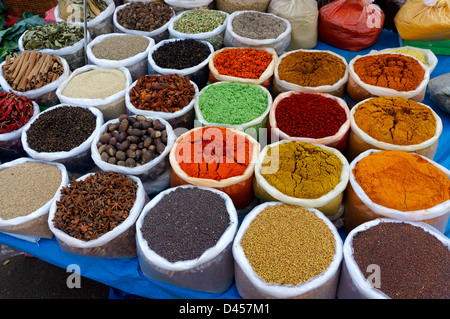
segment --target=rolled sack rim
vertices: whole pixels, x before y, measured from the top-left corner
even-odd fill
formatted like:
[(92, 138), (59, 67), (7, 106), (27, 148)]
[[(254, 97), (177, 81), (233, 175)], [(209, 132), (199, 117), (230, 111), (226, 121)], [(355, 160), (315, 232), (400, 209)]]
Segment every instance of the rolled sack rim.
[(335, 251), (332, 262), (323, 272), (311, 278), (307, 281), (296, 285), (285, 285), (272, 283), (268, 283), (253, 270), (247, 258), (241, 245), (241, 241), (250, 225), (253, 221), (262, 211), (268, 207), (286, 204), (285, 202), (272, 201), (266, 202), (255, 207), (245, 216), (239, 228), (234, 240), (232, 250), (235, 262), (238, 264), (252, 285), (261, 293), (268, 296), (272, 296), (277, 295), (276, 298), (291, 298), (305, 294), (318, 289), (330, 280), (338, 271), (343, 258), (343, 242), (334, 224), (320, 211), (314, 208), (303, 208), (313, 213), (324, 222), (333, 234), (335, 241)]
[(401, 145), (393, 144), (381, 141), (375, 139), (365, 132), (357, 125), (355, 120), (354, 115), (360, 105), (377, 97), (371, 97), (357, 103), (350, 111), (351, 121), (351, 128), (353, 132), (361, 139), (365, 142), (375, 147), (385, 150), (393, 150), (400, 151), (413, 152), (418, 151), (431, 146), (435, 143), (437, 143), (441, 135), (443, 130), (443, 126), (442, 121), (438, 114), (429, 106), (425, 104), (420, 102), (416, 102), (429, 109), (430, 109), (436, 121), (436, 128), (434, 136), (418, 144), (408, 145)]
[[(227, 127), (224, 129), (231, 131), (236, 134), (243, 136), (252, 144), (253, 148), (252, 153), (252, 157), (246, 169), (242, 175), (230, 177), (219, 181), (212, 179), (191, 177), (181, 169), (176, 158), (176, 151), (178, 143), (196, 130), (200, 130), (209, 127), (195, 127), (179, 136), (173, 145), (169, 155), (170, 164), (176, 175), (187, 183), (202, 187), (223, 188), (241, 183), (252, 177), (260, 150), (260, 145), (258, 141), (249, 134), (237, 129)], [(213, 126), (213, 128), (218, 126)]]
[[(290, 140), (281, 140), (281, 141), (266, 145), (260, 153), (255, 168), (255, 178), (260, 187), (275, 199), (295, 205), (302, 206), (306, 208), (319, 208), (328, 204), (344, 192), (348, 184), (350, 172), (349, 171), (349, 164), (347, 160), (340, 151), (334, 148), (326, 146), (322, 144), (314, 143), (310, 143), (310, 144), (328, 151), (334, 154), (340, 159), (343, 166), (341, 171), (340, 180), (338, 184), (326, 194), (318, 198), (313, 199), (292, 197), (281, 192), (273, 186), (269, 184), (265, 178), (261, 174), (261, 165), (269, 149), (278, 145), (291, 142), (298, 143), (304, 143)], [(289, 202), (286, 201), (288, 198)]]
[[(358, 155), (350, 164), (350, 176), (349, 180), (351, 185), (359, 199), (372, 211), (376, 214), (395, 219), (406, 221), (422, 221), (441, 217), (450, 214), (450, 199), (427, 209), (412, 211), (402, 211), (386, 207), (373, 202), (358, 183), (354, 177), (353, 170), (359, 161), (370, 154), (383, 151), (385, 150), (370, 149)], [(420, 154), (413, 153), (411, 154), (417, 155), (423, 158), (446, 174), (449, 179), (450, 177), (450, 171), (436, 162)]]

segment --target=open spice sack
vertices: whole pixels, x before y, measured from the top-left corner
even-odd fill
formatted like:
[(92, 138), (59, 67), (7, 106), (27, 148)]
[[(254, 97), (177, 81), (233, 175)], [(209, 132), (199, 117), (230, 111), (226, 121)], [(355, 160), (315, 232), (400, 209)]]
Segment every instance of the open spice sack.
[(445, 112), (450, 113), (450, 72), (436, 77), (430, 80), (428, 84), (428, 93), (429, 97), (441, 110)]
[(34, 50), (30, 51), (26, 50), (19, 54), (15, 53), (11, 56), (7, 56), (4, 62), (0, 64), (0, 84), (4, 91), (9, 92), (11, 91), (17, 94), (36, 101), (40, 105), (52, 106), (58, 103), (58, 99), (56, 92), (58, 88), (70, 75), (70, 68), (66, 60), (53, 54), (42, 53)]
[(341, 299), (448, 299), (448, 265), (450, 261), (450, 239), (426, 223), (406, 221), (382, 218), (378, 218), (372, 221), (365, 222), (350, 232), (346, 238), (343, 247), (343, 261), (337, 297)]
[(39, 105), (34, 101), (14, 93), (0, 92), (0, 142), (1, 156), (16, 158), (27, 156), (21, 141), (21, 135), (24, 128), (27, 123), (37, 117), (40, 112)]
[(0, 165), (0, 200), (2, 207), (0, 214), (0, 231), (15, 234), (40, 238), (52, 238), (53, 234), (49, 228), (47, 223), (50, 207), (57, 195), (60, 189), (68, 184), (69, 178), (66, 169), (62, 164), (44, 161), (23, 157)]
[(173, 130), (181, 130), (185, 129), (189, 130), (193, 128), (195, 115), (194, 104), (199, 92), (198, 87), (188, 76), (184, 76), (175, 73), (163, 75), (148, 75), (139, 77), (128, 89), (125, 98), (126, 107), (128, 113), (136, 115), (142, 115), (146, 117), (157, 117), (166, 120), (171, 126)]
[(442, 121), (438, 114), (429, 106), (412, 100), (399, 97), (374, 97), (362, 101), (355, 105), (350, 112), (351, 122), (351, 127), (348, 146), (347, 158), (351, 161), (360, 154), (370, 149), (393, 150), (409, 152), (415, 153), (433, 159), (436, 152), (439, 140), (443, 130), (443, 126)]
[(213, 9), (215, 4), (215, 0), (165, 0), (164, 2), (169, 5), (174, 9), (176, 13), (179, 13), (187, 10), (206, 9)]
[(136, 224), (136, 242), (140, 269), (144, 275), (154, 280), (193, 290), (211, 293), (222, 293), (229, 289), (234, 277), (232, 249), (232, 245), (238, 226), (238, 219), (236, 210), (230, 197), (224, 193), (214, 189), (186, 185), (172, 188), (160, 193), (145, 206)]
[(229, 195), (238, 211), (245, 211), (254, 200), (253, 187), (254, 168), (259, 152), (259, 143), (251, 136), (237, 129), (218, 127), (197, 127), (179, 136), (173, 146), (169, 156), (172, 171), (171, 178), (171, 187), (174, 187), (187, 184), (210, 188), (214, 188), (222, 191)]
[(161, 118), (153, 117), (146, 117), (142, 115), (132, 115), (122, 114), (119, 118), (108, 121), (97, 131), (90, 146), (91, 150), (92, 158), (98, 168), (104, 171), (112, 171), (128, 175), (133, 175), (140, 179), (147, 194), (157, 193), (167, 188), (170, 182), (169, 175), (164, 173), (170, 170), (169, 155), (172, 146), (176, 139), (176, 135), (168, 122)]
[(102, 113), (97, 109), (93, 107), (77, 106), (71, 106), (63, 104), (59, 104), (43, 111), (36, 117), (27, 123), (21, 135), (21, 139), (24, 150), (30, 157), (45, 161), (61, 163), (65, 166), (69, 174), (85, 174), (96, 166), (91, 157), (91, 145), (95, 136), (100, 129), (104, 122)]
[(125, 96), (128, 88), (132, 83), (130, 71), (124, 67), (120, 67), (112, 69), (101, 67), (94, 65), (87, 65), (74, 71), (56, 90), (56, 95), (63, 104), (73, 105), (90, 106), (95, 107), (101, 111), (105, 122), (118, 117), (126, 112)]
[[(93, 173), (89, 173), (71, 182), (60, 190), (51, 206), (47, 222), (50, 229), (55, 236), (60, 247), (64, 251), (85, 256), (111, 258), (136, 257), (135, 223), (148, 199), (140, 179), (136, 177), (110, 171), (98, 171)], [(73, 210), (74, 205), (79, 209)]]
[[(347, 91), (350, 97), (354, 102), (358, 102), (370, 97), (382, 96), (391, 97), (402, 97), (414, 100), (418, 102), (423, 101), (430, 76), (430, 69), (419, 60), (413, 56), (394, 52), (377, 52), (370, 54), (357, 56), (350, 61), (348, 68), (349, 74), (347, 86)], [(374, 73), (373, 70), (379, 71)]]
[[(90, 8), (95, 7), (95, 10), (89, 9), (87, 13), (87, 25), (88, 31), (92, 39), (95, 39), (98, 35), (111, 33), (114, 31), (113, 20), (113, 15), (116, 8), (115, 0), (88, 0), (86, 1), (91, 2), (88, 7)], [(54, 12), (56, 22), (65, 21), (75, 26), (84, 27), (84, 22), (83, 3), (74, 4), (73, 2), (68, 4), (63, 0), (58, 0), (58, 4), (55, 9)], [(69, 4), (71, 8), (67, 8)]]
[(331, 51), (325, 50), (306, 50), (301, 49), (289, 51), (280, 56), (274, 70), (273, 87), (274, 94), (277, 94), (288, 91), (308, 92), (317, 93), (328, 93), (339, 97), (344, 98), (347, 82), (349, 78), (347, 61), (341, 56)]
[(372, 150), (363, 152), (350, 163), (350, 182), (347, 188), (344, 200), (344, 225), (347, 233), (363, 223), (378, 218), (389, 218), (407, 221), (424, 222), (433, 226), (443, 234), (450, 216), (450, 171), (444, 167), (425, 157), (417, 154), (400, 151), (384, 150)]
[(99, 36), (88, 44), (86, 53), (89, 63), (106, 68), (115, 68), (124, 67), (128, 69), (130, 73), (132, 81), (135, 81), (140, 76), (148, 75), (148, 64), (147, 59), (150, 49), (155, 43), (153, 39), (148, 37), (116, 33), (112, 33)]
[(257, 49), (253, 48), (235, 47), (234, 48), (226, 47), (215, 51), (211, 57), (208, 66), (210, 71), (208, 80), (210, 83), (221, 82), (236, 82), (248, 84), (260, 85), (268, 89), (270, 88), (272, 81), (274, 69), (278, 61), (278, 56), (275, 50), (271, 48), (265, 48)]
[(336, 149), (324, 145), (286, 140), (282, 140), (265, 146), (259, 155), (255, 166), (254, 193), (261, 201), (280, 201), (288, 204), (301, 206), (305, 208), (314, 208), (320, 211), (333, 220), (337, 220), (342, 213), (341, 207), (343, 196), (349, 180), (349, 165), (346, 158)]
[(146, 1), (144, 2), (138, 1), (126, 3), (117, 7), (114, 12), (113, 17), (114, 32), (124, 33), (134, 35), (139, 35), (152, 38), (156, 43), (169, 38), (170, 34), (168, 28), (171, 21), (176, 17), (174, 9), (166, 3), (161, 3), (154, 1)]
[(335, 299), (338, 285), (342, 255), (342, 241), (336, 228), (326, 216), (314, 208), (305, 208), (280, 202), (266, 202), (255, 207), (243, 220), (236, 235), (233, 245), (233, 255), (235, 263), (235, 280), (237, 289), (241, 297), (245, 299)]
[(323, 93), (303, 93), (292, 91), (287, 91), (279, 94), (274, 100), (270, 109), (268, 121), (268, 127), (271, 139), (275, 141), (284, 140), (290, 140), (321, 144), (335, 148), (343, 154), (347, 149), (347, 145), (351, 121), (349, 108), (344, 100), (331, 94)]
[(227, 23), (228, 13), (218, 10), (196, 9), (198, 10), (187, 10), (177, 15), (170, 23), (168, 27), (170, 37), (182, 39), (188, 38), (209, 41), (213, 46), (214, 50), (217, 50), (221, 48), (223, 44), (223, 40)]
[(291, 33), (292, 29), (289, 21), (274, 14), (264, 12), (250, 11), (236, 11), (231, 13), (228, 19), (224, 40), (224, 47), (239, 47), (262, 48), (273, 48), (279, 56), (284, 53), (291, 39)]

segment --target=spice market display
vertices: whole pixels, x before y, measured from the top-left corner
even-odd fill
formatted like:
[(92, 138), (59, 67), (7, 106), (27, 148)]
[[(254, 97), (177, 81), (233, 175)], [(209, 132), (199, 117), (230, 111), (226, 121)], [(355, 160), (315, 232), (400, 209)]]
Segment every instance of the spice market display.
[[(450, 86), (450, 44), (449, 25), (450, 0), (406, 0), (396, 8), (373, 1), (260, 0), (256, 1), (184, 1), (60, 0), (46, 10), (45, 19), (26, 11), (20, 19), (0, 25), (0, 245), (9, 246), (62, 268), (75, 263), (88, 272), (84, 275), (109, 285), (114, 295), (160, 299), (450, 299)], [(368, 266), (378, 266), (381, 274), (375, 282)]]

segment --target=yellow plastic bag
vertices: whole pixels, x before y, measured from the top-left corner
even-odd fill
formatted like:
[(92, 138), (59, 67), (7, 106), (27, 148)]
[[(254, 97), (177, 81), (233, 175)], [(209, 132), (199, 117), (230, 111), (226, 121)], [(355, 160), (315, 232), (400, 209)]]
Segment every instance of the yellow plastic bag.
[(450, 0), (407, 0), (403, 6), (399, 10), (394, 19), (395, 24), (399, 34), (403, 40), (426, 40), (430, 41), (441, 40), (450, 40)]

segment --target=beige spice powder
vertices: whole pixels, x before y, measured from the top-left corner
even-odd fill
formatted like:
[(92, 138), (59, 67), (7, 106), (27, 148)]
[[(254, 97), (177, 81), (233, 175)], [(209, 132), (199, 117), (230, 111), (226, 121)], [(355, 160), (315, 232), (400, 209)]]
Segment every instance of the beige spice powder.
[(44, 205), (54, 197), (62, 181), (62, 175), (60, 169), (55, 165), (38, 162), (25, 162), (11, 167), (0, 170), (0, 206), (0, 219), (7, 220), (28, 215), (35, 211)]
[(285, 204), (266, 207), (250, 224), (241, 241), (245, 255), (254, 271), (268, 283), (274, 283), (282, 285), (296, 285), (303, 283), (325, 271), (333, 260), (336, 242), (332, 232), (323, 220), (310, 211), (298, 206)]

